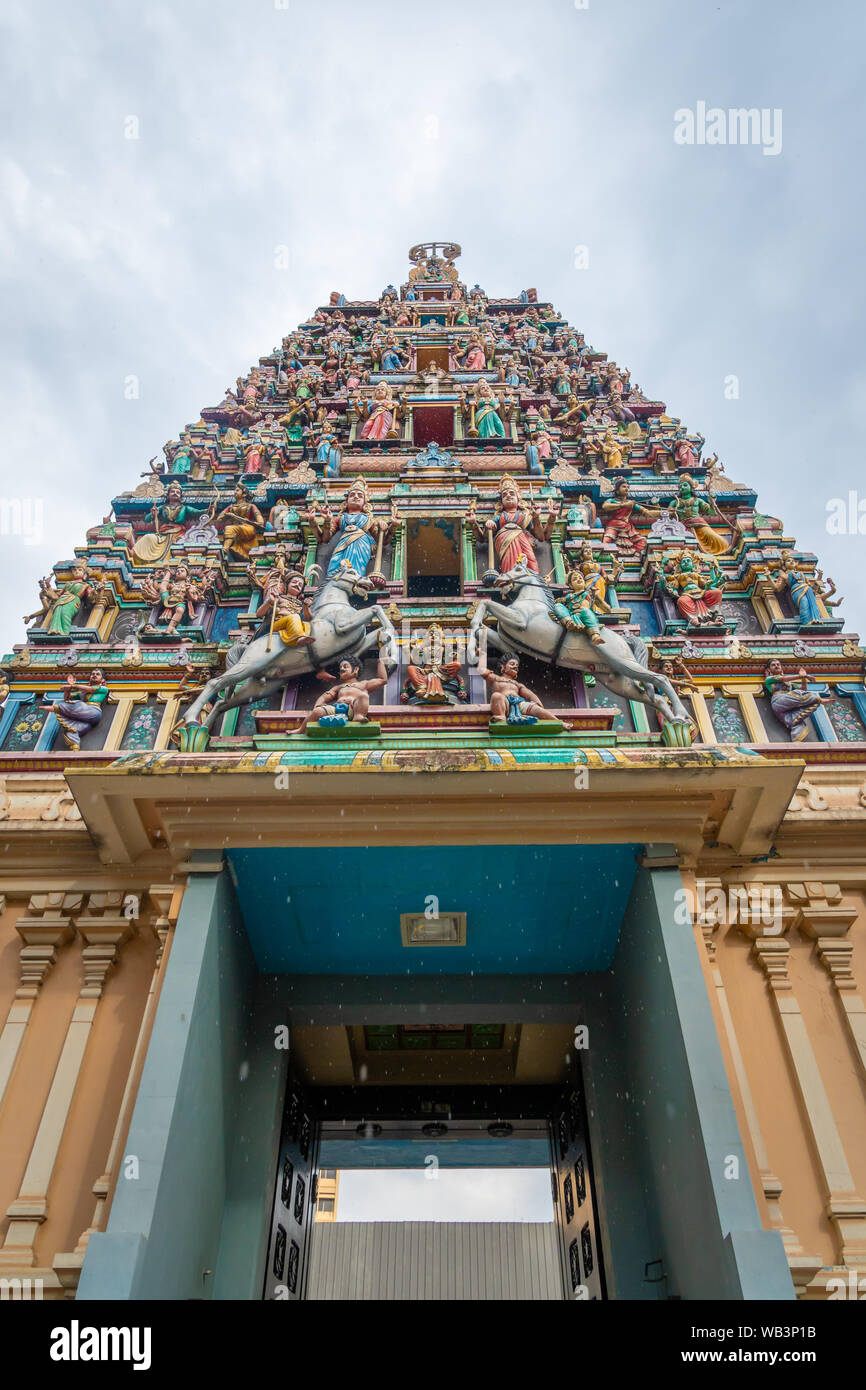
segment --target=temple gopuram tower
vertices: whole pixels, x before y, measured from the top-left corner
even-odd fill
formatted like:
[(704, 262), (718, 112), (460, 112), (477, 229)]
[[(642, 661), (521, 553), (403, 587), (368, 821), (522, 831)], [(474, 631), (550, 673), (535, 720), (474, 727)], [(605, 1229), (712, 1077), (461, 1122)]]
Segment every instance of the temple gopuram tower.
[[(371, 300), (331, 297), (198, 416), (43, 581), (23, 641), (1, 660), (0, 768), (0, 1279), (37, 1281), (45, 1299), (287, 1299), (429, 1297), (418, 1262), (437, 1270), (439, 1297), (485, 1298), (509, 1248), (508, 1297), (576, 1300), (828, 1298), (866, 1267), (866, 656), (818, 559), (758, 506), (745, 459), (727, 463), (531, 289), (503, 296), (463, 282), (455, 242), (413, 246), (405, 279)], [(455, 1259), (466, 1227), (425, 1224), (418, 1245), (387, 1256), (377, 1223), (368, 1223), (363, 1269), (348, 1255), (353, 1223), (315, 1220), (318, 1171), (423, 1166), (432, 1155), (441, 1166), (550, 1167), (555, 1195), (548, 1223), (502, 1223), (473, 1266)]]

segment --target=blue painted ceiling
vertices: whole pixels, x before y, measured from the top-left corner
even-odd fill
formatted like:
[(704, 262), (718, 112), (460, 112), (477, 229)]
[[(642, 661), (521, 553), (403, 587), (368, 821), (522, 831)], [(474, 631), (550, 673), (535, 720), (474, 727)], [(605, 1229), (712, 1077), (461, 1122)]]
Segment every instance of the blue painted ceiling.
[[(565, 974), (606, 969), (611, 962), (635, 870), (635, 846), (456, 846), (231, 850), (228, 856), (258, 969), (268, 973), (378, 975), (417, 974)], [(400, 913), (423, 912), (429, 895), (439, 898), (439, 912), (456, 911), (467, 913), (467, 945), (406, 947), (401, 944)]]

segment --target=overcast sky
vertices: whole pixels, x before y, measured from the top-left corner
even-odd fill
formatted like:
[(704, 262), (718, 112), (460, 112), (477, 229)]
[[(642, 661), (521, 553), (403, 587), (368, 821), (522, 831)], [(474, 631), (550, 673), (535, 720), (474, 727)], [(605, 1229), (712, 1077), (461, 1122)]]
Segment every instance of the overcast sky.
[[(756, 485), (762, 509), (782, 517), (803, 548), (816, 551), (844, 595), (848, 630), (866, 629), (862, 535), (827, 536), (827, 503), (866, 486), (860, 431), (866, 405), (863, 321), (862, 61), (866, 8), (853, 0), (746, 0), (717, 4), (707, 0), (499, 0), (367, 0), (183, 0), (135, 5), (108, 0), (3, 0), (2, 292), (3, 497), (43, 502), (45, 531), (39, 545), (20, 535), (0, 535), (0, 650), (23, 638), (22, 614), (37, 606), (37, 582), (107, 511), (111, 497), (136, 485), (148, 459), (335, 288), (364, 299), (406, 276), (408, 246), (438, 236), (462, 243), (462, 278), (507, 295), (531, 285), (706, 440), (732, 477)], [(698, 105), (781, 110), (781, 148), (676, 144), (674, 112)], [(725, 378), (738, 377), (739, 399), (725, 399)], [(138, 378), (139, 398), (127, 399), (127, 378)]]
[(549, 1222), (553, 1220), (550, 1172), (547, 1168), (481, 1169), (452, 1169), (441, 1167), (434, 1174), (428, 1169), (345, 1170), (341, 1171), (337, 1205), (337, 1219), (341, 1221), (475, 1221)]

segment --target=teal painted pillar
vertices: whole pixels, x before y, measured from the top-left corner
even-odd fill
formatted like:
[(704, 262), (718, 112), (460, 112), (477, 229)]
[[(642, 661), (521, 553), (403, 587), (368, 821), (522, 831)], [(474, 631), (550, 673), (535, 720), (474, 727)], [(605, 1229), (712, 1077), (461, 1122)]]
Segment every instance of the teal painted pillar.
[[(233, 1137), (243, 1089), (248, 1079), (247, 1034), (256, 971), (233, 888), (226, 871), (190, 874), (173, 940), (129, 1132), (124, 1159), (106, 1231), (92, 1236), (88, 1244), (77, 1295), (79, 1300), (211, 1298), (233, 1158)], [(215, 856), (195, 855), (203, 864)]]
[[(623, 921), (617, 952), (604, 986), (603, 1032), (586, 1056), (589, 1101), (594, 1111), (598, 1166), (607, 1176), (603, 1197), (614, 1297), (640, 1296), (730, 1300), (791, 1299), (795, 1295), (780, 1235), (762, 1227), (694, 935), (682, 909), (684, 893), (680, 872), (672, 867), (639, 869)], [(648, 1278), (666, 1277), (655, 1284), (645, 1283), (645, 1265), (655, 1261)], [(635, 1226), (632, 1211), (641, 1206), (644, 1216)]]

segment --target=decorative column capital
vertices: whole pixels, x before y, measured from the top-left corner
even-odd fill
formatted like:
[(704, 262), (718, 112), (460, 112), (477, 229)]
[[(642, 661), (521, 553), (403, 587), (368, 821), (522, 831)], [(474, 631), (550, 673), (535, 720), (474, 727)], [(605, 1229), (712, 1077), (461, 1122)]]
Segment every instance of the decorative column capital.
[(122, 892), (90, 894), (87, 913), (76, 918), (76, 925), (86, 944), (82, 951), (84, 981), (79, 997), (97, 999), (101, 996), (107, 976), (116, 962), (119, 947), (132, 936), (135, 927), (134, 920), (126, 916), (122, 910), (126, 894)]
[(787, 942), (776, 937), (761, 936), (754, 941), (753, 950), (767, 978), (768, 987), (774, 992), (792, 991), (793, 986), (788, 975), (788, 961), (790, 948)]
[(56, 949), (71, 940), (75, 933), (71, 915), (81, 910), (84, 899), (83, 894), (53, 893), (31, 895), (27, 908), (14, 925), (23, 942), (20, 952), (20, 979), (16, 994), (18, 1000), (35, 999), (50, 970), (56, 963)]
[(853, 957), (853, 944), (831, 936), (826, 938), (820, 937), (816, 939), (816, 954), (826, 967), (831, 977), (832, 983), (838, 991), (854, 992), (857, 988), (853, 973), (852, 961)]

